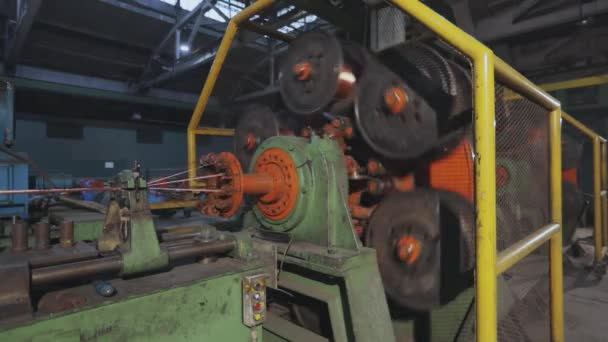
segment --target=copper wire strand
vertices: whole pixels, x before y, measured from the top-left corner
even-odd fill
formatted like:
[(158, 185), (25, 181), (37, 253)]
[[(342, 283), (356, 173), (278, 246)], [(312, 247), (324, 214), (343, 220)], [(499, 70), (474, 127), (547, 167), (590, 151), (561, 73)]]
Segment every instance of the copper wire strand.
[(182, 179), (171, 181), (159, 183), (149, 183), (149, 185), (154, 186), (158, 186), (182, 182), (193, 180), (198, 180), (212, 178), (220, 177), (224, 176), (224, 173), (219, 173), (217, 174), (208, 175), (202, 176)]
[(12, 190), (0, 190), (0, 195), (21, 194), (37, 194), (68, 193), (80, 192), (91, 191), (115, 191), (121, 189), (117, 187), (105, 187), (99, 188), (80, 188), (58, 189), (34, 189)]
[[(186, 169), (188, 170), (178, 172), (178, 173), (173, 174), (157, 179), (151, 180), (149, 183), (149, 185), (157, 184), (158, 183), (165, 180), (173, 178), (177, 176), (185, 174), (189, 172), (190, 170), (191, 169)], [(197, 167), (196, 166), (195, 170), (198, 170), (205, 167), (207, 165), (201, 165)]]
[(156, 191), (163, 191), (184, 192), (205, 192), (209, 193), (214, 192), (224, 192), (224, 190), (216, 189), (196, 188), (149, 188), (149, 190)]

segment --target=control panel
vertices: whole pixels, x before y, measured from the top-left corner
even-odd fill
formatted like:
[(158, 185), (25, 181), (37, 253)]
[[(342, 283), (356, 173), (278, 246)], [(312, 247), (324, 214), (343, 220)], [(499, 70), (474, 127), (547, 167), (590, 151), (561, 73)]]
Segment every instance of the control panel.
[(258, 274), (254, 275), (245, 276), (243, 280), (243, 321), (246, 326), (252, 327), (260, 324), (264, 322), (266, 315), (266, 283), (269, 276), (266, 274)]

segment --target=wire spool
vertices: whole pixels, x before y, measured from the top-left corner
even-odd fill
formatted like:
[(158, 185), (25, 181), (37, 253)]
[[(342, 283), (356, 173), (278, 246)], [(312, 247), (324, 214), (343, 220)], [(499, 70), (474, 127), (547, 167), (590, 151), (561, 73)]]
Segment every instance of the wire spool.
[(235, 131), (234, 142), (234, 152), (242, 166), (247, 171), (252, 157), (260, 143), (269, 138), (280, 134), (280, 126), (278, 118), (272, 110), (265, 106), (248, 107), (237, 124)]
[(446, 302), (455, 295), (456, 288), (463, 289), (454, 284), (462, 284), (463, 272), (469, 271), (474, 263), (474, 213), (472, 205), (455, 194), (424, 190), (409, 192), (396, 192), (386, 197), (375, 210), (370, 220), (366, 235), (366, 245), (376, 249), (379, 268), (387, 296), (393, 303), (402, 308), (420, 311), (427, 311)]
[(337, 98), (345, 98), (352, 92), (356, 78), (351, 67), (345, 63), (345, 55), (341, 45), (337, 38), (331, 34), (321, 31), (313, 31), (301, 35), (295, 40), (290, 45), (279, 73), (280, 92), (285, 105), (291, 112), (299, 115), (308, 116), (321, 113)]
[(420, 156), (438, 144), (437, 119), (435, 111), (411, 88), (398, 76), (384, 67), (379, 66), (367, 68), (358, 85), (354, 114), (358, 131), (370, 148), (384, 157), (395, 160), (410, 160)]
[(430, 44), (422, 43), (410, 43), (400, 48), (389, 51), (381, 57), (384, 62), (412, 86), (435, 110), (439, 118), (440, 129), (442, 133), (446, 133), (458, 127), (460, 124), (470, 122), (471, 118), (470, 112), (472, 107), (472, 94), (471, 73), (455, 61), (447, 58), (438, 48)]
[(429, 166), (429, 184), (432, 188), (457, 193), (470, 203), (474, 202), (474, 150), (470, 136), (464, 136), (455, 147), (431, 162)]

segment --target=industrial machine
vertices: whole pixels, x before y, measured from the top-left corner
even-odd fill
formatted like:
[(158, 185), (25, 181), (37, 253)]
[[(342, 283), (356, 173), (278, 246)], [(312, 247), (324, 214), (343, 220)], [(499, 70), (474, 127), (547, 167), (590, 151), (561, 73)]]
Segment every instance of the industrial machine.
[[(439, 40), (427, 37), (409, 42), (376, 34), (367, 45), (362, 39), (346, 39), (336, 34), (319, 30), (301, 34), (290, 43), (279, 69), (278, 107), (260, 101), (246, 108), (236, 126), (234, 150), (199, 156), (184, 180), (146, 182), (138, 168), (121, 172), (109, 186), (94, 190), (107, 192), (110, 200), (106, 206), (93, 208), (104, 215), (104, 221), (89, 227), (67, 219), (43, 220), (31, 226), (21, 220), (8, 224), (4, 232), (12, 240), (0, 253), (0, 340), (166, 340), (170, 338), (239, 341), (393, 341), (468, 341), (474, 337), (473, 306), (473, 278), (475, 247), (474, 168), (475, 151), (472, 135), (472, 87), (469, 61)], [(523, 128), (512, 125), (510, 120), (496, 120), (497, 135), (518, 138), (498, 149), (497, 182), (499, 202), (508, 203), (522, 189), (540, 189), (524, 203), (500, 206), (497, 213), (498, 226), (541, 226), (549, 221), (541, 184), (525, 183), (531, 179), (530, 162), (521, 149), (546, 151), (547, 131), (532, 125)], [(180, 189), (205, 217), (228, 218), (243, 217), (226, 230), (208, 224), (159, 230), (154, 224), (147, 194), (170, 183), (188, 186)], [(370, 13), (375, 34), (388, 17), (399, 23), (406, 18), (380, 6)], [(515, 116), (517, 101), (498, 93), (496, 100), (501, 119)], [(522, 238), (517, 231), (499, 230), (499, 251)], [(506, 317), (512, 302), (507, 301), (500, 318)], [(541, 160), (535, 170), (548, 168)]]

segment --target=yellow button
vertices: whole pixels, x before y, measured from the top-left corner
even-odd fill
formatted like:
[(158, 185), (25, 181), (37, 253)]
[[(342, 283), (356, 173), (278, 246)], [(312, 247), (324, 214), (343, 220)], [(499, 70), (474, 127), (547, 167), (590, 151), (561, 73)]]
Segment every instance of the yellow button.
[(254, 318), (256, 321), (261, 319), (262, 315), (261, 317), (261, 314), (257, 313), (255, 315), (254, 313)]

